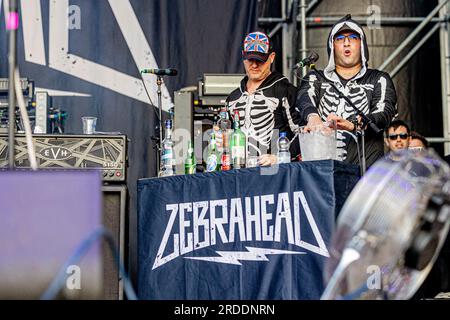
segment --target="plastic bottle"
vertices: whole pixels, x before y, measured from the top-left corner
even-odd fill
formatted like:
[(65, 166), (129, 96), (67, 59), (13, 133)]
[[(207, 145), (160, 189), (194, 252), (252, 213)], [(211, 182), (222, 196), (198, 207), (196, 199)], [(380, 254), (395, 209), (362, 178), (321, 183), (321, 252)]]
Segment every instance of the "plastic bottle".
[(291, 155), (289, 149), (290, 143), (288, 138), (287, 137), (285, 132), (280, 132), (279, 138), (277, 142), (278, 150), (277, 156), (278, 158), (278, 163), (290, 163), (291, 161)]
[(172, 120), (165, 120), (165, 138), (162, 143), (162, 150), (161, 165), (160, 172), (159, 176), (171, 176), (175, 174), (175, 161), (173, 149), (174, 143), (172, 139)]

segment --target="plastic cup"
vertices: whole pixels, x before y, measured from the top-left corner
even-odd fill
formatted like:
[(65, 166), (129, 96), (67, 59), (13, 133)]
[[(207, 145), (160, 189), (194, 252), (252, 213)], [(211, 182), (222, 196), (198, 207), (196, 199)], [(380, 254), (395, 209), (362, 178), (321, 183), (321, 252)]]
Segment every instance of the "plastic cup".
[(96, 123), (97, 119), (96, 117), (92, 117), (86, 116), (87, 117), (82, 117), (83, 129), (83, 134), (94, 134), (96, 130)]

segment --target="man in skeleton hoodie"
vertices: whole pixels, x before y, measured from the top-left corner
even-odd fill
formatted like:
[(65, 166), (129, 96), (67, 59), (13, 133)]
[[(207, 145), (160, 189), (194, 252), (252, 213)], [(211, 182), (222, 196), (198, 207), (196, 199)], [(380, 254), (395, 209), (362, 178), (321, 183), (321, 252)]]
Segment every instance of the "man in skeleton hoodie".
[[(387, 73), (372, 69), (368, 69), (369, 54), (366, 36), (361, 26), (348, 15), (333, 25), (328, 38), (328, 49), (329, 59), (328, 64), (324, 70), (318, 72), (325, 77), (326, 81), (314, 71), (306, 75), (302, 80), (297, 99), (296, 108), (300, 115), (300, 124), (306, 123), (311, 126), (320, 124), (324, 121), (336, 120), (338, 131), (337, 135), (338, 139), (337, 149), (338, 159), (350, 163), (359, 164), (357, 140), (355, 122), (350, 120), (355, 118), (355, 111), (335, 91), (328, 82), (331, 82), (361, 111), (382, 130), (386, 129), (396, 112), (396, 105), (397, 99), (395, 89), (391, 79)], [(383, 137), (382, 133), (377, 134), (369, 128), (364, 128), (365, 132), (365, 146), (366, 162), (368, 167), (384, 155)], [(362, 125), (360, 118), (358, 126)]]
[[(242, 55), (246, 75), (241, 82), (240, 87), (232, 92), (227, 99), (227, 104), (231, 115), (238, 109), (241, 129), (247, 136), (248, 155), (259, 156), (259, 165), (271, 165), (277, 163), (277, 156), (269, 153), (277, 153), (270, 147), (276, 146), (278, 132), (286, 132), (288, 137), (292, 141), (294, 134), (298, 129), (297, 124), (300, 120), (295, 109), (295, 103), (297, 95), (297, 88), (290, 84), (287, 78), (277, 72), (270, 70), (275, 58), (275, 53), (272, 48), (271, 41), (267, 35), (261, 32), (251, 32), (244, 39)], [(297, 139), (290, 144), (291, 157), (295, 158), (299, 153), (299, 144)]]

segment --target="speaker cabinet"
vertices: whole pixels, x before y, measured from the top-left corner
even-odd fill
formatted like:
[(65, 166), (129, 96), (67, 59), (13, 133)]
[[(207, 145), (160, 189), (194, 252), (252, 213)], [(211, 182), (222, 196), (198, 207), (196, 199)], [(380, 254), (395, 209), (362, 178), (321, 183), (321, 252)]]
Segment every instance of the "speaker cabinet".
[[(119, 259), (126, 270), (124, 263), (125, 259), (125, 230), (127, 206), (127, 189), (125, 185), (106, 185), (102, 186), (103, 198), (103, 225), (112, 233), (114, 241), (119, 252)], [(102, 245), (103, 255), (103, 299), (108, 300), (123, 300), (123, 282), (113, 255), (107, 243), (104, 240)]]

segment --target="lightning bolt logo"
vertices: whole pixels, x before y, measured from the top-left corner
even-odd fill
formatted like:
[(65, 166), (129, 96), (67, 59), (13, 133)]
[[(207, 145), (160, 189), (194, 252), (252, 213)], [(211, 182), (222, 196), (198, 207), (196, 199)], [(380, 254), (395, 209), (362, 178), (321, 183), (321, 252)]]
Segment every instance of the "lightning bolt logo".
[(262, 248), (246, 247), (247, 251), (217, 251), (215, 252), (221, 256), (217, 257), (185, 257), (186, 259), (199, 260), (220, 263), (236, 265), (242, 265), (239, 260), (246, 261), (269, 261), (266, 255), (297, 254), (306, 254), (306, 252), (298, 252), (285, 250), (269, 249)]

